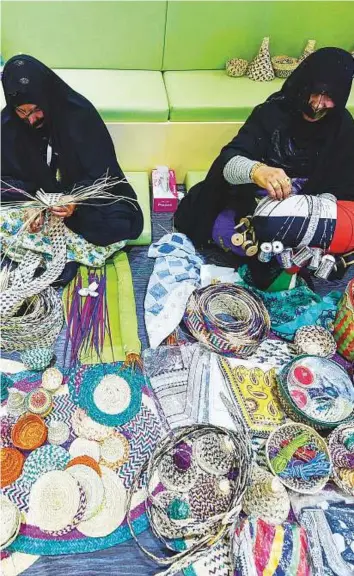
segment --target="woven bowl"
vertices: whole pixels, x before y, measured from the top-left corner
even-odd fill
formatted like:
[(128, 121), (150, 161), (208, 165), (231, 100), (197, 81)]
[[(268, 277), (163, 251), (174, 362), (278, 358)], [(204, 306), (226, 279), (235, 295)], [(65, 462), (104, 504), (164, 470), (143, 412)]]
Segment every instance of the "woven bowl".
[(226, 64), (226, 71), (228, 76), (233, 77), (241, 77), (246, 74), (247, 69), (249, 64), (247, 60), (238, 58), (235, 58), (228, 60)]
[(306, 354), (313, 355), (325, 358), (330, 358), (335, 354), (337, 346), (335, 341), (330, 332), (321, 326), (310, 325), (308, 326), (304, 326), (297, 330), (295, 335), (294, 342), (297, 354), (302, 355)]
[(12, 430), (11, 436), (13, 444), (16, 447), (23, 450), (33, 450), (43, 445), (47, 438), (47, 427), (40, 416), (33, 414), (26, 414), (17, 421)]
[[(303, 423), (313, 427), (317, 430), (333, 429), (344, 422), (353, 414), (353, 408), (344, 419), (333, 421), (329, 420), (325, 421), (311, 416), (304, 410), (308, 396), (305, 384), (298, 390), (289, 390), (289, 382), (291, 382), (291, 371), (300, 360), (313, 359), (320, 363), (325, 363), (328, 370), (332, 369), (332, 375), (335, 374), (331, 383), (339, 383), (341, 379), (348, 384), (348, 390), (351, 394), (352, 386), (349, 377), (345, 370), (336, 363), (330, 360), (309, 355), (303, 355), (291, 361), (283, 367), (277, 378), (278, 390), (278, 396), (282, 407), (287, 415), (295, 421)], [(302, 403), (302, 409), (299, 407)]]
[[(333, 465), (333, 479), (340, 489), (351, 496), (354, 496), (354, 448), (353, 444), (354, 432), (354, 422), (349, 422), (338, 427), (328, 436), (328, 443)], [(346, 440), (350, 434), (351, 440), (351, 445), (345, 446)]]
[(275, 75), (280, 78), (288, 78), (294, 70), (295, 70), (299, 63), (298, 59), (291, 57), (283, 55), (279, 55), (274, 57), (271, 59)]
[[(328, 447), (324, 439), (312, 428), (303, 424), (292, 422), (283, 425), (269, 435), (266, 445), (266, 457), (268, 465), (272, 473), (288, 488), (296, 492), (306, 494), (313, 494), (319, 492), (329, 480), (331, 472), (331, 460)], [(328, 473), (321, 477), (312, 475), (310, 479), (296, 478), (283, 478), (274, 468), (274, 457), (273, 452), (279, 450), (284, 441), (290, 441), (302, 433), (307, 433), (310, 439), (309, 444), (304, 446), (304, 448), (315, 446), (317, 452), (324, 454), (328, 463)]]

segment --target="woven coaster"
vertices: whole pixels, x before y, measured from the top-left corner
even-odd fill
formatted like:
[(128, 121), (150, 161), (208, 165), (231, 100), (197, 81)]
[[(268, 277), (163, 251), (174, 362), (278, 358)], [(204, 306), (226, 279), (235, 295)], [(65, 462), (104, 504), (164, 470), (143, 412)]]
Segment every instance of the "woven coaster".
[(226, 512), (230, 504), (232, 497), (231, 487), (230, 482), (226, 479), (221, 479), (205, 474), (200, 474), (196, 482), (189, 492), (189, 500), (193, 518), (200, 520), (206, 520), (212, 516)]
[(48, 427), (48, 443), (55, 445), (61, 445), (68, 441), (70, 434), (70, 428), (65, 422), (53, 420)]
[(82, 518), (82, 522), (88, 520), (94, 516), (99, 510), (102, 505), (104, 497), (104, 488), (103, 483), (100, 477), (93, 469), (88, 466), (79, 464), (67, 468), (68, 473), (75, 478), (84, 491), (86, 496), (86, 509)]
[(230, 471), (233, 463), (233, 451), (234, 447), (231, 441), (226, 437), (212, 433), (210, 434), (206, 434), (197, 440), (194, 449), (197, 463), (204, 471), (218, 476), (226, 474)]
[(52, 409), (52, 396), (50, 392), (42, 388), (38, 388), (27, 394), (25, 401), (26, 408), (28, 411), (38, 415), (45, 416), (49, 414)]
[(55, 470), (64, 470), (70, 458), (69, 452), (60, 446), (48, 445), (39, 448), (32, 452), (27, 458), (23, 467), (22, 480), (29, 485), (33, 484), (39, 477), (45, 473)]
[(77, 408), (73, 414), (72, 419), (72, 426), (76, 436), (90, 440), (95, 440), (99, 442), (103, 440), (112, 434), (112, 428), (96, 422), (86, 414), (85, 409)]
[(63, 375), (58, 368), (54, 367), (50, 367), (52, 368), (47, 368), (44, 372), (42, 376), (42, 387), (50, 392), (54, 392), (59, 389), (63, 381)]
[(129, 458), (129, 443), (123, 434), (116, 432), (115, 434), (105, 439), (101, 444), (101, 455), (100, 464), (108, 467), (113, 469), (117, 469), (125, 463)]
[(92, 458), (98, 462), (100, 459), (100, 451), (101, 453), (100, 445), (97, 441), (93, 440), (88, 440), (85, 438), (76, 438), (69, 447), (69, 451), (71, 458), (75, 458), (79, 456), (88, 456)]
[(47, 438), (47, 427), (41, 417), (34, 414), (26, 414), (21, 416), (14, 426), (12, 430), (11, 438), (14, 446), (24, 450), (33, 450), (43, 445)]
[(113, 471), (106, 467), (102, 467), (102, 480), (104, 488), (105, 496), (102, 507), (98, 513), (89, 520), (80, 523), (77, 528), (81, 533), (88, 537), (98, 538), (107, 536), (113, 532), (120, 526), (123, 521), (125, 516), (126, 500), (126, 491), (122, 482)]
[(16, 505), (11, 502), (6, 496), (0, 495), (0, 508), (1, 512), (0, 533), (0, 550), (4, 549), (12, 543), (16, 538), (18, 534), (20, 528), (21, 520), (21, 515)]
[(192, 463), (187, 470), (181, 470), (176, 467), (174, 463), (173, 458), (170, 454), (167, 454), (162, 457), (158, 468), (158, 472), (161, 483), (169, 490), (180, 492), (187, 492), (192, 488), (196, 481), (198, 475), (196, 466)]
[(72, 525), (75, 517), (78, 513), (82, 501), (78, 482), (67, 472), (55, 470), (46, 473), (39, 477), (31, 489), (29, 501), (29, 513), (32, 523), (37, 526), (42, 530), (50, 532), (66, 531), (68, 526)]
[(79, 465), (83, 465), (88, 467), (95, 471), (101, 478), (102, 474), (101, 469), (100, 467), (96, 460), (88, 456), (83, 455), (85, 456), (79, 456), (74, 458), (70, 460), (66, 467), (66, 469), (67, 469), (73, 466)]
[(23, 467), (25, 458), (23, 454), (15, 448), (5, 447), (0, 449), (0, 466), (1, 472), (0, 487), (2, 488), (9, 485), (15, 481), (21, 474)]

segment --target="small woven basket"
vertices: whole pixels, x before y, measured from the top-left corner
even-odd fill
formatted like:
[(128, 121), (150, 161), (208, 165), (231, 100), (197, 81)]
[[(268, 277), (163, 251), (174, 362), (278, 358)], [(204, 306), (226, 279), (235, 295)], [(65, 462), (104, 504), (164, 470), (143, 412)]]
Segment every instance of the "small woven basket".
[(299, 60), (295, 58), (283, 55), (279, 55), (274, 57), (271, 59), (274, 71), (276, 77), (281, 78), (288, 78), (298, 65), (299, 64)]
[(237, 58), (233, 58), (233, 59), (228, 60), (226, 64), (226, 71), (228, 76), (233, 77), (241, 77), (246, 74), (248, 66), (248, 61), (244, 59)]

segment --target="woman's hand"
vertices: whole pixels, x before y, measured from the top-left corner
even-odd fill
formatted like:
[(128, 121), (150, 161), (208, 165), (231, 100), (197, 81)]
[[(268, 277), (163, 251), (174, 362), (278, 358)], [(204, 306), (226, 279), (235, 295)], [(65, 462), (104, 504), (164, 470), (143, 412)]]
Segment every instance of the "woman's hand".
[(75, 209), (76, 205), (75, 203), (68, 203), (70, 204), (50, 208), (51, 213), (56, 216), (60, 218), (66, 218), (72, 216), (73, 213)]
[(45, 213), (41, 212), (39, 214), (37, 209), (28, 209), (25, 214), (25, 219), (29, 221), (28, 228), (28, 230), (32, 233), (37, 233), (42, 229), (44, 222), (44, 214)]
[(253, 182), (260, 188), (268, 190), (268, 194), (272, 199), (282, 200), (288, 197), (291, 192), (291, 180), (282, 169), (269, 167), (265, 165), (262, 165), (256, 169), (253, 175)]

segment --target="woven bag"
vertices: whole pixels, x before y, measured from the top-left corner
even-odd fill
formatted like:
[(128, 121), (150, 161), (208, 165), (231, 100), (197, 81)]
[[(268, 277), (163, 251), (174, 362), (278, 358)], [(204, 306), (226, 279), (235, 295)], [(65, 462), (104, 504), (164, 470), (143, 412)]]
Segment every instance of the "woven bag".
[(248, 67), (247, 76), (251, 79), (255, 81), (272, 81), (275, 77), (270, 55), (269, 46), (269, 37), (265, 37), (262, 42), (261, 46), (257, 55)]
[(226, 64), (226, 71), (228, 76), (235, 77), (241, 77), (246, 74), (246, 73), (248, 66), (248, 61), (244, 59), (237, 58), (233, 58), (233, 59), (228, 60)]
[(337, 312), (335, 317), (333, 335), (337, 345), (337, 350), (343, 357), (349, 361), (354, 362), (354, 279), (352, 279), (347, 286), (345, 291), (341, 299), (338, 304)]
[(295, 58), (283, 55), (279, 55), (281, 56), (276, 56), (271, 59), (276, 78), (277, 77), (282, 78), (288, 78), (298, 65), (299, 61)]

